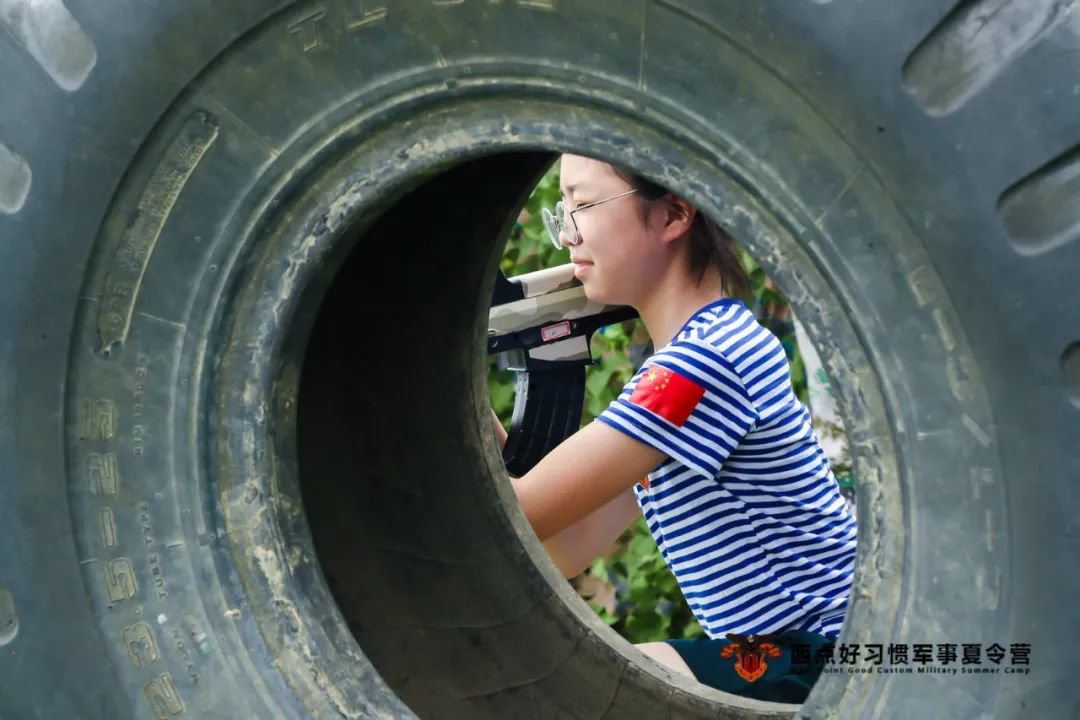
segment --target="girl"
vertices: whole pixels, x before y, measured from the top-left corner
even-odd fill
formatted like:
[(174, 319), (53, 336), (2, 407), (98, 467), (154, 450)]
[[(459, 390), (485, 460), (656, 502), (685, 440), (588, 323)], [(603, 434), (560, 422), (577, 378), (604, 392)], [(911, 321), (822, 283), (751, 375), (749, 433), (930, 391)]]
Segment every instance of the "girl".
[[(522, 477), (511, 480), (524, 512), (560, 571), (568, 578), (579, 574), (643, 512), (656, 543), (707, 637), (637, 644), (640, 650), (664, 665), (708, 685), (752, 698), (802, 703), (820, 670), (817, 651), (839, 634), (847, 606), (855, 560), (856, 522), (839, 490), (805, 408), (792, 393), (787, 358), (779, 342), (734, 295), (747, 296), (748, 280), (724, 231), (685, 200), (620, 167), (588, 157), (564, 154), (559, 162), (563, 202), (544, 218), (555, 243), (569, 248), (575, 271), (590, 301), (635, 307), (657, 348), (600, 416), (565, 440)], [(740, 662), (750, 641), (726, 635), (768, 635), (764, 672), (755, 677), (755, 662)], [(492, 413), (501, 446), (506, 433)]]

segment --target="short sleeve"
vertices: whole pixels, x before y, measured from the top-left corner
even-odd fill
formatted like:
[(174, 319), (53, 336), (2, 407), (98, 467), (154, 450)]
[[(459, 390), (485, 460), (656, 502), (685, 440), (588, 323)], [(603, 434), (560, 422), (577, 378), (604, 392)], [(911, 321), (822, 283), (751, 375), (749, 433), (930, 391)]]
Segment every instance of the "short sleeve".
[(740, 377), (732, 365), (718, 349), (704, 342), (687, 338), (673, 341), (650, 357), (623, 388), (619, 395), (596, 419), (663, 453), (708, 479), (716, 478), (727, 457), (754, 425), (758, 415)]

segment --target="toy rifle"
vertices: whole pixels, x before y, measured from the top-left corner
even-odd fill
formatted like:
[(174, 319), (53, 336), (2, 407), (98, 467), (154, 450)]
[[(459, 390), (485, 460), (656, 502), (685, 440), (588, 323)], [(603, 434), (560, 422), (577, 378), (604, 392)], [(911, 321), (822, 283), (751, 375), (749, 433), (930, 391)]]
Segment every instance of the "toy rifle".
[(510, 353), (508, 369), (516, 373), (516, 398), (503, 456), (508, 471), (515, 476), (523, 475), (551, 450), (579, 429), (584, 405), (586, 366), (593, 363), (589, 346), (592, 333), (602, 326), (636, 318), (638, 314), (633, 307), (601, 304), (588, 300), (581, 284), (573, 275), (573, 264), (568, 264), (508, 278), (500, 271), (496, 279), (488, 325), (487, 352), (491, 354)]

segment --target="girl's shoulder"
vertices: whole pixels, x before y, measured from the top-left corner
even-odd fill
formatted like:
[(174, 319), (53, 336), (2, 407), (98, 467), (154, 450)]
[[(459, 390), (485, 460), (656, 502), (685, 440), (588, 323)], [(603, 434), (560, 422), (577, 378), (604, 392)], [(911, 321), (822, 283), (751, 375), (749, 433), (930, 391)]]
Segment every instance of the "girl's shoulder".
[(724, 298), (702, 308), (689, 319), (673, 340), (672, 345), (682, 342), (708, 345), (718, 352), (725, 353), (748, 343), (753, 344), (763, 339), (762, 332), (772, 335), (764, 326), (759, 323), (751, 310), (742, 301), (732, 298)]
[(777, 337), (766, 327), (759, 322), (753, 312), (743, 303), (736, 299), (727, 298), (700, 309), (685, 325), (661, 354), (693, 352), (705, 355), (722, 364), (729, 371), (742, 377), (765, 365), (772, 366), (786, 356), (782, 345)]

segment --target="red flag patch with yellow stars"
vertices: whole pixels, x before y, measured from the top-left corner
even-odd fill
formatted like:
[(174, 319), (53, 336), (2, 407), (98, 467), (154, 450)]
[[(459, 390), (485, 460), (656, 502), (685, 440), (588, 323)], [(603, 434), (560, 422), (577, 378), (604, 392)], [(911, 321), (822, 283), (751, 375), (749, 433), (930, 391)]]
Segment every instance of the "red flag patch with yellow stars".
[(670, 369), (658, 365), (647, 369), (636, 385), (628, 401), (653, 412), (677, 426), (682, 426), (686, 421), (703, 396), (705, 391), (703, 387), (684, 376)]

